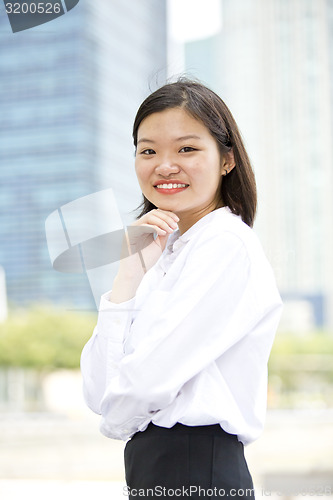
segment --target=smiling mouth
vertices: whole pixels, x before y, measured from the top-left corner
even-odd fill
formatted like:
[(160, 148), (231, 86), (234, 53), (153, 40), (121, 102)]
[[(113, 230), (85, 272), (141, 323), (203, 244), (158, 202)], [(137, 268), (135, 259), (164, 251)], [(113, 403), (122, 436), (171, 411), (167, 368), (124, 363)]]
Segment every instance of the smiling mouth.
[(153, 186), (157, 189), (169, 190), (180, 189), (184, 189), (188, 187), (189, 186), (188, 184), (178, 183), (174, 183), (162, 184), (162, 183), (155, 186)]

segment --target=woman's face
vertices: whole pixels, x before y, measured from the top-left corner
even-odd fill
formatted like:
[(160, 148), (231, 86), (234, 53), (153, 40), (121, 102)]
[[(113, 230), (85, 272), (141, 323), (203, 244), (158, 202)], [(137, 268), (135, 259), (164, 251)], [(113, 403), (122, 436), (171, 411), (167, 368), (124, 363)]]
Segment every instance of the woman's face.
[(223, 205), (220, 195), (220, 186), (225, 169), (232, 170), (221, 156), (216, 142), (204, 124), (193, 117), (182, 108), (172, 108), (163, 111), (154, 113), (145, 118), (141, 123), (138, 130), (137, 147), (135, 162), (136, 173), (142, 192), (146, 198), (158, 208), (174, 212), (180, 218), (179, 227), (181, 234), (194, 224), (199, 219), (219, 206)]

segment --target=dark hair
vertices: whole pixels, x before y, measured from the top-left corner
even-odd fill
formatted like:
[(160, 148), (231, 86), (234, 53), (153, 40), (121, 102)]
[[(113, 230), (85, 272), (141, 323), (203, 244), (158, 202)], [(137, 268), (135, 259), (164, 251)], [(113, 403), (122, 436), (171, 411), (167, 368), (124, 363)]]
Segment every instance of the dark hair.
[[(219, 96), (201, 83), (183, 78), (181, 78), (174, 83), (169, 83), (161, 87), (146, 98), (139, 108), (133, 126), (133, 136), (135, 148), (137, 144), (137, 137), (138, 129), (142, 121), (151, 114), (171, 108), (182, 108), (195, 118), (199, 120), (207, 127), (217, 142), (221, 156), (233, 150), (236, 166), (223, 179), (220, 192), (224, 205), (228, 206), (233, 213), (240, 216), (246, 224), (252, 228), (256, 212), (257, 200), (255, 176), (240, 133), (236, 123), (229, 109)], [(156, 207), (144, 196), (143, 203), (137, 208), (143, 208), (138, 218)]]

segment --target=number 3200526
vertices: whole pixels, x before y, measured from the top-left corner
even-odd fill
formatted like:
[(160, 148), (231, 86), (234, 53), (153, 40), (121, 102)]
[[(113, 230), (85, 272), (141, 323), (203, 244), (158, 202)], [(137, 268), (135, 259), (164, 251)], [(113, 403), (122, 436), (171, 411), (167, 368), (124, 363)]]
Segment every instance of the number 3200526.
[(29, 3), (25, 2), (21, 3), (16, 2), (14, 3), (9, 3), (9, 2), (5, 4), (7, 14), (33, 14), (37, 13), (42, 14), (57, 14), (61, 12), (61, 3), (54, 3), (56, 4), (42, 2), (34, 3)]

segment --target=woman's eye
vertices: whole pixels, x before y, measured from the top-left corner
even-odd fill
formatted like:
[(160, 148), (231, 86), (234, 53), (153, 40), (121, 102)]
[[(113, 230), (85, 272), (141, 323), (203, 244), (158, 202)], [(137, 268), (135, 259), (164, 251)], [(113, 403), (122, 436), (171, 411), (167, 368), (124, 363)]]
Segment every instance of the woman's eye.
[(184, 147), (182, 148), (181, 148), (179, 152), (191, 152), (196, 150), (195, 148), (189, 147)]
[(155, 154), (155, 151), (151, 149), (145, 149), (147, 150), (143, 150), (140, 154), (144, 155), (148, 155)]

